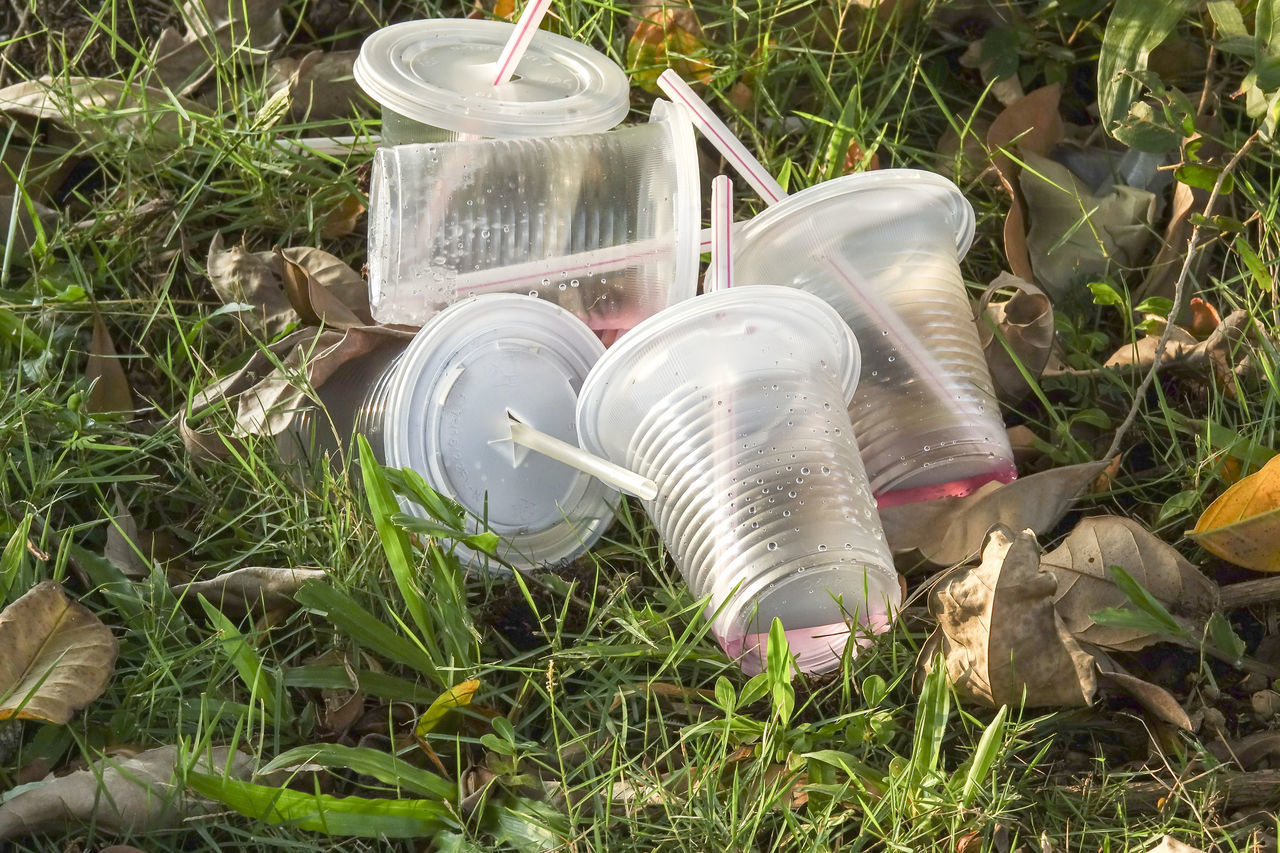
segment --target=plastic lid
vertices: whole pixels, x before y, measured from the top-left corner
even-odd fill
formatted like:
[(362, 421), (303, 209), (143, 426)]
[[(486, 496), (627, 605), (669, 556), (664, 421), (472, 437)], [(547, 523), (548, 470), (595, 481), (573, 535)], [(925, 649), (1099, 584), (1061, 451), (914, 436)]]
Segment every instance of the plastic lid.
[[(533, 566), (577, 556), (593, 544), (611, 523), (619, 494), (590, 476), (511, 442), (507, 412), (533, 428), (577, 444), (574, 415), (577, 393), (590, 369), (605, 350), (594, 334), (571, 313), (550, 302), (519, 294), (490, 294), (466, 299), (437, 314), (415, 337), (402, 356), (386, 404), (384, 446), (387, 465), (415, 469), (436, 489), (487, 522), (509, 550), (503, 557), (516, 565)], [(407, 503), (406, 512), (425, 517), (423, 509)]]
[(872, 190), (899, 190), (903, 193), (924, 196), (941, 205), (945, 215), (954, 228), (958, 258), (963, 258), (972, 243), (975, 230), (975, 216), (972, 206), (953, 182), (935, 173), (912, 169), (884, 169), (844, 176), (820, 183), (795, 193), (769, 207), (742, 226), (744, 239), (736, 242), (739, 247), (747, 243), (747, 237), (778, 223), (783, 219), (798, 216), (828, 217), (836, 214), (827, 208), (842, 205), (839, 215), (854, 230), (862, 221), (878, 225), (895, 213), (881, 205), (872, 205), (850, 198), (856, 194)]
[(605, 353), (582, 386), (577, 403), (577, 431), (582, 448), (624, 465), (634, 429), (671, 390), (690, 383), (712, 385), (730, 372), (744, 376), (774, 370), (831, 371), (841, 384), (846, 404), (857, 387), (861, 358), (856, 338), (839, 314), (820, 298), (794, 288), (762, 285), (732, 288), (698, 296), (672, 306), (636, 325)]
[(354, 78), (370, 96), (388, 110), (424, 124), (461, 133), (487, 137), (511, 137), (586, 133), (606, 130), (620, 123), (629, 110), (629, 83), (624, 70), (606, 56), (573, 40), (543, 31), (536, 32), (511, 81), (494, 86), (498, 58), (515, 25), (506, 22), (463, 19), (410, 21), (378, 30), (365, 40), (354, 66)]

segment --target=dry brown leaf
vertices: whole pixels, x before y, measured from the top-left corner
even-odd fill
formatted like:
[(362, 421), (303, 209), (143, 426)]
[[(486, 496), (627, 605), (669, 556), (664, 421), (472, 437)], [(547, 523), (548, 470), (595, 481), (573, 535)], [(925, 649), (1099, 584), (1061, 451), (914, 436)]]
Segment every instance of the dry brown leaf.
[[(97, 830), (117, 834), (140, 833), (180, 827), (189, 817), (214, 811), (213, 803), (186, 795), (177, 766), (180, 757), (188, 767), (186, 756), (180, 756), (176, 746), (154, 748), (120, 760), (105, 757), (87, 769), (48, 779), (0, 804), (0, 841), (52, 829), (64, 829), (73, 824), (93, 825)], [(251, 757), (224, 747), (216, 747), (189, 764), (202, 771), (247, 780), (253, 772)]]
[[(370, 326), (349, 329), (345, 331), (302, 329), (259, 351), (240, 369), (216, 381), (194, 396), (176, 418), (185, 445), (192, 454), (205, 459), (223, 458), (229, 452), (222, 436), (233, 442), (248, 436), (275, 437), (287, 432), (302, 412), (310, 408), (305, 392), (290, 377), (300, 372), (306, 376), (313, 388), (319, 389), (337, 369), (347, 362), (385, 347), (402, 346), (414, 333), (409, 330), (391, 327)], [(228, 409), (234, 413), (234, 423), (228, 425), (224, 418), (216, 425), (202, 423), (217, 409)], [(273, 358), (282, 360), (284, 371), (274, 369)]]
[(91, 384), (91, 389), (85, 404), (88, 412), (97, 413), (131, 411), (134, 407), (130, 383), (118, 357), (110, 334), (101, 316), (96, 316), (93, 326), (86, 369), (86, 377)]
[(626, 48), (626, 66), (632, 70), (632, 82), (649, 92), (660, 95), (656, 79), (668, 68), (672, 68), (689, 83), (705, 84), (710, 82), (713, 66), (700, 24), (693, 9), (687, 6), (668, 6), (664, 4), (646, 8), (641, 11), (639, 20)]
[(1047, 295), (1033, 284), (1003, 271), (988, 287), (988, 295), (1013, 288), (1013, 295), (1001, 302), (983, 300), (983, 316), (977, 324), (980, 339), (997, 394), (1002, 400), (1017, 402), (1032, 390), (1021, 372), (1023, 368), (1034, 377), (1039, 377), (1049, 362), (1056, 341), (1053, 307)]
[(242, 615), (248, 612), (268, 611), (293, 605), (293, 596), (306, 580), (324, 580), (328, 573), (320, 569), (269, 567), (242, 567), (205, 580), (171, 586), (173, 592), (194, 602), (197, 596), (203, 595), (212, 605), (235, 615)]
[(1101, 684), (1119, 689), (1140, 704), (1151, 717), (1185, 731), (1193, 731), (1193, 726), (1189, 717), (1173, 695), (1163, 688), (1129, 673), (1105, 655), (1095, 654)]
[(1258, 471), (1240, 480), (1230, 487), (1205, 510), (1188, 536), (1211, 553), (1233, 564), (1258, 571), (1280, 572), (1280, 456), (1275, 456)]
[(1083, 519), (1058, 547), (1044, 555), (1040, 565), (1055, 575), (1058, 585), (1055, 601), (1058, 612), (1067, 627), (1076, 638), (1102, 648), (1125, 651), (1137, 650), (1160, 639), (1137, 629), (1097, 625), (1090, 616), (1102, 609), (1128, 607), (1128, 598), (1112, 581), (1110, 567), (1119, 566), (1176, 615), (1199, 621), (1207, 617), (1217, 605), (1217, 586), (1172, 547), (1131, 519), (1114, 516), (1099, 516)]
[(1057, 83), (1035, 90), (1009, 105), (992, 122), (986, 134), (987, 147), (991, 152), (991, 160), (1001, 184), (1010, 196), (1011, 204), (1004, 226), (1004, 241), (1006, 257), (1013, 274), (1029, 282), (1034, 278), (1026, 241), (1026, 219), (1019, 178), (1019, 168), (1010, 153), (1047, 155), (1063, 137), (1063, 124), (1059, 111), (1061, 89)]
[(1194, 297), (1190, 300), (1189, 307), (1190, 319), (1186, 326), (1191, 335), (1198, 340), (1205, 340), (1213, 334), (1222, 324), (1222, 317), (1216, 308), (1208, 301), (1200, 297)]
[(891, 549), (898, 553), (918, 551), (924, 559), (936, 565), (954, 565), (966, 560), (979, 552), (989, 530), (998, 523), (1017, 530), (1030, 529), (1039, 535), (1048, 532), (1059, 522), (1077, 496), (1089, 486), (1106, 465), (1102, 462), (1091, 462), (1051, 469), (1024, 477), (1007, 484), (990, 484), (967, 496), (882, 508), (880, 515)]
[(267, 52), (281, 41), (285, 34), (281, 8), (284, 0), (257, 0), (245, 3), (223, 0), (187, 0), (180, 8), (180, 13), (188, 30), (186, 37), (187, 41), (200, 42), (207, 52), (214, 56), (233, 57), (242, 62), (257, 63), (265, 61)]
[(1096, 195), (1065, 166), (1033, 152), (1023, 151), (1024, 167), (1019, 174), (1019, 186), (1026, 205), (1029, 228), (1026, 235), (1028, 253), (1035, 279), (1054, 297), (1087, 280), (1103, 277), (1117, 265), (1124, 269), (1137, 267), (1151, 244), (1158, 199), (1148, 190), (1118, 184), (1103, 196)]
[(1030, 530), (1015, 534), (1007, 528), (999, 525), (990, 532), (979, 566), (961, 569), (949, 574), (930, 596), (930, 610), (939, 624), (922, 651), (920, 661), (926, 672), (932, 665), (935, 650), (943, 655), (948, 675), (958, 693), (992, 706), (1076, 707), (1089, 705), (1098, 687), (1094, 659), (1071, 635), (1055, 609), (1053, 600), (1057, 585), (1054, 575), (1040, 567), (1039, 545)]
[(145, 578), (150, 572), (150, 565), (138, 554), (138, 547), (141, 543), (138, 524), (117, 493), (114, 503), (114, 512), (108, 521), (105, 546), (103, 556), (127, 578), (134, 580)]
[(362, 277), (347, 264), (331, 254), (315, 248), (299, 247), (287, 249), (278, 254), (285, 293), (292, 306), (305, 323), (316, 325), (324, 324), (339, 329), (373, 324), (368, 307), (367, 285)]
[(342, 122), (370, 111), (365, 107), (369, 102), (353, 78), (353, 66), (359, 51), (342, 51), (328, 52), (315, 50), (298, 59), (282, 58), (271, 62), (270, 72), (276, 81), (268, 86), (269, 91), (287, 87), (289, 91), (289, 119), (294, 122), (314, 125), (329, 122)]
[(204, 108), (164, 90), (124, 81), (81, 77), (57, 78), (47, 77), (16, 83), (0, 90), (0, 112), (15, 120), (52, 122), (72, 137), (60, 137), (56, 143), (63, 144), (77, 137), (86, 143), (109, 145), (124, 137), (146, 146), (175, 147), (183, 143), (182, 127), (191, 115), (208, 115)]
[(109, 629), (86, 607), (67, 598), (61, 587), (54, 582), (42, 582), (0, 612), (0, 694), (0, 720), (12, 718), (41, 720), (58, 724), (66, 724), (75, 712), (101, 695), (112, 675), (118, 648), (117, 642)]
[(1165, 834), (1158, 843), (1149, 850), (1148, 853), (1205, 853), (1198, 848), (1193, 847)]
[(242, 245), (225, 249), (222, 234), (215, 234), (208, 251), (207, 270), (211, 285), (224, 304), (237, 303), (250, 305), (254, 310), (240, 312), (238, 316), (252, 332), (261, 336), (273, 337), (281, 332), (297, 318), (282, 285), (279, 257), (274, 252), (250, 252)]

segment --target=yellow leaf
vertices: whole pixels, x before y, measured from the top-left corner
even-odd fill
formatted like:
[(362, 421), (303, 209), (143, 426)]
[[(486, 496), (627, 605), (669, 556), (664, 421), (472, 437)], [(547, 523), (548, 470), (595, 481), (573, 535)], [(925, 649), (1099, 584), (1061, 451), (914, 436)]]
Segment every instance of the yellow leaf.
[(636, 84), (646, 91), (658, 94), (657, 79), (669, 66), (689, 83), (707, 84), (710, 80), (712, 68), (710, 53), (703, 40), (701, 28), (691, 8), (658, 7), (653, 9), (640, 21), (627, 46), (626, 62)]
[(434, 729), (445, 715), (451, 710), (469, 705), (474, 695), (480, 686), (480, 680), (470, 679), (451, 687), (435, 699), (420, 719), (415, 730), (416, 737), (421, 738)]
[(1236, 482), (1203, 512), (1189, 536), (1208, 551), (1233, 564), (1259, 571), (1280, 572), (1280, 456), (1275, 456), (1258, 472)]

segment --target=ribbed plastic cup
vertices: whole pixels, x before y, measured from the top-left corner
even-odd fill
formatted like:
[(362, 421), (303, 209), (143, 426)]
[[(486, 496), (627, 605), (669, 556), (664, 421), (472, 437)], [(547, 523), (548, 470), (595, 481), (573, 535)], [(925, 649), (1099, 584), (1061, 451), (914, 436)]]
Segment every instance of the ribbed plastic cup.
[(700, 233), (700, 207), (697, 157), (692, 128), (685, 108), (659, 100), (648, 123), (598, 134), (382, 148), (375, 158), (370, 195), (368, 270), (372, 314), (382, 322), (419, 323), (463, 296), (487, 292), (516, 292), (539, 296), (572, 311), (598, 333), (625, 331), (646, 317), (695, 293)]
[(660, 492), (644, 505), (695, 597), (710, 596), (708, 610), (718, 642), (750, 672), (759, 671), (764, 661), (768, 631), (774, 617), (781, 619), (801, 670), (818, 673), (836, 667), (852, 635), (863, 642), (869, 633), (884, 630), (900, 601), (900, 590), (845, 407), (857, 383), (859, 359), (856, 341), (837, 313), (817, 298), (786, 287), (754, 287), (715, 292), (687, 301), (645, 321), (620, 339), (590, 373), (578, 400), (577, 421), (582, 447), (656, 481)]
[(612, 128), (624, 119), (629, 109), (629, 84), (624, 70), (606, 56), (580, 43), (543, 31), (536, 32), (511, 81), (494, 86), (499, 57), (515, 26), (506, 22), (463, 19), (410, 21), (378, 30), (364, 41), (354, 67), (355, 80), (383, 109), (382, 140), (387, 145), (485, 138), (503, 138), (599, 132)]
[(873, 491), (881, 506), (967, 494), (989, 481), (1007, 482), (1017, 477), (1013, 457), (958, 264), (974, 236), (973, 209), (952, 182), (932, 173), (904, 169), (875, 171), (838, 178), (791, 195), (740, 227), (734, 243), (735, 285), (782, 284), (813, 293), (837, 309), (857, 337), (863, 354), (862, 377), (849, 409)]
[[(307, 421), (315, 431), (313, 448), (333, 451), (335, 435), (345, 443), (356, 433), (364, 434), (384, 465), (418, 471), (435, 490), (456, 501), (501, 537), (499, 556), (521, 569), (575, 558), (595, 543), (611, 523), (621, 495), (595, 478), (511, 442), (508, 415), (546, 434), (577, 445), (574, 411), (578, 390), (604, 349), (597, 337), (572, 315), (550, 303), (525, 296), (495, 294), (462, 301), (434, 317), (402, 351), (384, 349), (343, 365), (319, 391), (327, 419), (316, 413)], [(429, 519), (422, 507), (401, 497), (404, 512)], [(480, 556), (459, 545), (461, 554), (475, 559)], [(480, 532), (484, 527), (473, 519), (470, 532)]]

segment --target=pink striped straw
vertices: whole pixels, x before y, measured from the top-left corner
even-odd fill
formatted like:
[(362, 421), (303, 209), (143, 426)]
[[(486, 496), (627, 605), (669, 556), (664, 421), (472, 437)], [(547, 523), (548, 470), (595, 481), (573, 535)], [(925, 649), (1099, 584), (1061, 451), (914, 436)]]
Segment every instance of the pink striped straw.
[(732, 284), (731, 229), (733, 214), (733, 185), (728, 176), (721, 175), (712, 180), (711, 210), (712, 230), (711, 261), (709, 270), (704, 283), (704, 293), (728, 289)]
[(497, 74), (494, 82), (495, 86), (508, 82), (527, 49), (543, 18), (550, 7), (552, 0), (532, 0), (525, 7), (516, 23), (514, 30), (504, 47), (497, 64)]
[(788, 195), (757, 159), (747, 150), (745, 146), (684, 81), (674, 70), (668, 69), (659, 76), (658, 85), (666, 95), (674, 101), (687, 107), (692, 113), (695, 126), (729, 162), (734, 168), (768, 204), (774, 204)]

